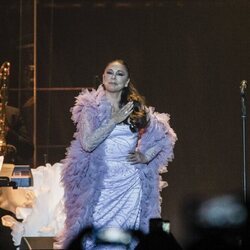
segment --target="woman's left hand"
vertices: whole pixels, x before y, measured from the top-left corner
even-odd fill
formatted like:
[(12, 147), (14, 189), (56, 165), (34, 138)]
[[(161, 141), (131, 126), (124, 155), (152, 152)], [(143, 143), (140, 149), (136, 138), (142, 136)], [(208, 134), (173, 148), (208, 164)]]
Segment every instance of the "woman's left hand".
[(138, 151), (136, 151), (134, 152), (129, 154), (127, 158), (130, 163), (133, 164), (137, 164), (141, 163), (145, 164), (149, 162), (148, 161), (145, 155)]

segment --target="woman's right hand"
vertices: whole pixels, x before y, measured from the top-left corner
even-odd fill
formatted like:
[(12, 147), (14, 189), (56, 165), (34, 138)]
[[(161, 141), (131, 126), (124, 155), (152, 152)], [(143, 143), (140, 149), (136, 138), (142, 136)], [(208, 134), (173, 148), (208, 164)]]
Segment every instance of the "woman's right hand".
[(124, 121), (133, 111), (133, 102), (131, 102), (133, 101), (129, 102), (118, 111), (112, 114), (112, 115), (111, 119), (117, 124), (118, 124)]

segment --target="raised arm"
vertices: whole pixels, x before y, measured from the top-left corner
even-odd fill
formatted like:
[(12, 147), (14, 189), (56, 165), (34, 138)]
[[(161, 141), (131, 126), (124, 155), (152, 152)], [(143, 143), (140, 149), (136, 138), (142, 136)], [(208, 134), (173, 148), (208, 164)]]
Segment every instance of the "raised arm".
[(133, 106), (131, 102), (128, 102), (123, 108), (118, 111), (113, 113), (111, 117), (108, 121), (104, 121), (97, 129), (94, 129), (94, 118), (89, 110), (86, 108), (82, 110), (81, 118), (79, 126), (80, 138), (81, 144), (84, 150), (88, 152), (89, 152), (93, 151), (96, 147), (104, 141), (113, 130), (115, 126), (125, 120), (130, 114), (133, 110)]

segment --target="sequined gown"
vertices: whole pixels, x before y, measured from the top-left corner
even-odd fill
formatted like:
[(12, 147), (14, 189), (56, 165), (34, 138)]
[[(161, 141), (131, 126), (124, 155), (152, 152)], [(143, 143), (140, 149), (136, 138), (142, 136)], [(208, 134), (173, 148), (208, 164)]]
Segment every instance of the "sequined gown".
[[(99, 168), (106, 166), (106, 172), (103, 177), (103, 182), (100, 197), (94, 209), (93, 220), (93, 225), (97, 228), (107, 227), (127, 229), (138, 229), (139, 227), (141, 194), (141, 186), (139, 173), (135, 166), (131, 164), (126, 160), (129, 153), (134, 152), (137, 144), (138, 137), (138, 133), (132, 133), (128, 125), (122, 124), (124, 125), (117, 125), (111, 133), (99, 147), (98, 150), (102, 150), (103, 154), (98, 156)], [(92, 249), (93, 245), (88, 242), (88, 249)], [(124, 248), (116, 246), (114, 249), (124, 249)], [(107, 249), (111, 249), (110, 245)]]

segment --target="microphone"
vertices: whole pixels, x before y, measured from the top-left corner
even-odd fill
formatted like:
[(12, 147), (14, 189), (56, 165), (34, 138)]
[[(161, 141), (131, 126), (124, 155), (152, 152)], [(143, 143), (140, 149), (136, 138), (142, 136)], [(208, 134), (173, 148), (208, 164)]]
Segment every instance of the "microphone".
[(245, 91), (247, 87), (247, 81), (246, 80), (242, 80), (240, 84), (240, 92), (243, 97), (245, 95)]

